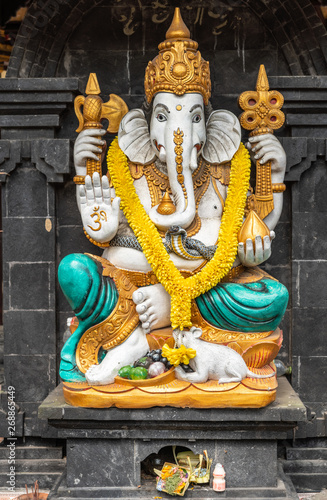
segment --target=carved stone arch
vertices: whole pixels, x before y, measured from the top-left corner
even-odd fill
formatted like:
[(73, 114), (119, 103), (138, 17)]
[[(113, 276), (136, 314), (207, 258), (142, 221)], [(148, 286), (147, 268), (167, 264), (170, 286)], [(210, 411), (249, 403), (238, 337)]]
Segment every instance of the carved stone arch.
[(30, 6), (18, 33), (12, 53), (6, 77), (52, 77), (56, 75), (56, 71), (59, 59), (70, 34), (83, 19), (87, 15), (89, 11), (102, 2), (102, 0), (71, 0), (67, 2), (64, 0), (37, 0)]
[[(30, 7), (21, 27), (13, 49), (8, 70), (7, 77), (55, 77), (60, 58), (69, 37), (79, 24), (85, 20), (90, 10), (99, 5), (105, 5), (110, 0), (72, 0), (68, 2), (64, 0), (36, 0)], [(291, 74), (295, 76), (322, 74), (327, 74), (327, 38), (326, 31), (313, 5), (305, 0), (232, 0), (231, 5), (246, 5), (255, 15), (259, 17), (276, 40), (289, 66)], [(139, 7), (138, 2), (133, 0), (129, 4)], [(151, 2), (145, 1), (143, 6), (151, 7)], [(211, 2), (207, 1), (207, 8), (211, 7)]]
[(295, 76), (327, 74), (327, 35), (326, 30), (313, 5), (305, 0), (273, 0), (269, 2), (262, 0), (242, 0), (265, 24), (276, 40), (289, 66), (291, 74)]

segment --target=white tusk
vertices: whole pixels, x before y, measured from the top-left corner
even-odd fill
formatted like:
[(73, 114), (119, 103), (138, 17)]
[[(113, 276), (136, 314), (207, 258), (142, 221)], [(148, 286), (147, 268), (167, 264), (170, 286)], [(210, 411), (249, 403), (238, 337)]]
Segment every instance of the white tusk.
[(190, 168), (193, 172), (197, 167), (198, 165), (197, 158), (197, 148), (195, 147), (194, 146), (191, 153), (190, 164)]
[(160, 148), (159, 154), (159, 158), (161, 162), (165, 163), (166, 161), (166, 151), (164, 147), (162, 145)]

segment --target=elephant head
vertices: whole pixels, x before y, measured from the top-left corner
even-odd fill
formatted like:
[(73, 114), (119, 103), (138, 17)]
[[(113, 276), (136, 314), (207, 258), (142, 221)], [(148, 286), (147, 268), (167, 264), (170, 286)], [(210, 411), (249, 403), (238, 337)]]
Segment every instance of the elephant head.
[(240, 126), (236, 117), (228, 111), (220, 110), (212, 112), (206, 123), (204, 106), (202, 95), (198, 93), (187, 93), (181, 96), (170, 93), (160, 92), (153, 98), (151, 119), (149, 128), (142, 110), (138, 109), (133, 110), (126, 114), (121, 123), (118, 135), (119, 145), (130, 160), (136, 163), (145, 164), (151, 163), (157, 158), (166, 165), (168, 175), (175, 208), (174, 212), (167, 215), (158, 212), (158, 206), (153, 207), (149, 213), (151, 219), (160, 230), (168, 230), (171, 226), (176, 225), (186, 228), (190, 225), (196, 215), (196, 207), (192, 177), (192, 173), (198, 167), (198, 157), (201, 153), (203, 158), (210, 163), (222, 163), (230, 160), (239, 147), (241, 134)]

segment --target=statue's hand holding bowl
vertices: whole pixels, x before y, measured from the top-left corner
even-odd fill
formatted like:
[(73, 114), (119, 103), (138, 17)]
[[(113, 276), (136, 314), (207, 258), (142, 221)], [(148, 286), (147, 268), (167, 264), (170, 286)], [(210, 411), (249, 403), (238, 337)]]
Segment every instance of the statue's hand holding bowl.
[(74, 145), (74, 162), (76, 174), (86, 176), (86, 163), (87, 159), (91, 159), (99, 161), (99, 152), (102, 155), (101, 160), (102, 163), (106, 150), (106, 143), (103, 139), (98, 137), (105, 135), (107, 131), (104, 129), (86, 129), (79, 133)]
[(259, 265), (264, 262), (270, 257), (271, 253), (271, 242), (275, 237), (274, 231), (270, 231), (270, 236), (264, 236), (263, 238), (259, 235), (255, 236), (254, 241), (250, 238), (247, 239), (245, 243), (240, 242), (238, 246), (238, 255), (241, 262), (244, 266), (249, 267), (253, 267)]
[(100, 178), (99, 174), (95, 172), (91, 178), (88, 174), (85, 178), (85, 185), (79, 185), (80, 207), (84, 229), (90, 237), (99, 243), (107, 243), (116, 235), (119, 223), (120, 201), (120, 197), (115, 197), (111, 203), (111, 196), (108, 177), (104, 176)]

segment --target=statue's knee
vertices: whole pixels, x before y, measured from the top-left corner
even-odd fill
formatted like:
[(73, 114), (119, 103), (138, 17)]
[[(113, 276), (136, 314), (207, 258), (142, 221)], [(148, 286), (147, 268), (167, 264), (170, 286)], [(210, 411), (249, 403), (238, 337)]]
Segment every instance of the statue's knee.
[(58, 277), (60, 285), (71, 307), (75, 311), (80, 310), (84, 305), (86, 301), (94, 300), (98, 294), (99, 287), (101, 284), (102, 274), (96, 262), (86, 255), (77, 253), (66, 256), (61, 262), (58, 269)]
[(289, 293), (287, 289), (283, 284), (278, 282), (278, 288), (276, 291), (276, 299), (275, 299), (279, 306), (282, 312), (283, 315), (285, 311), (288, 303), (289, 297)]

